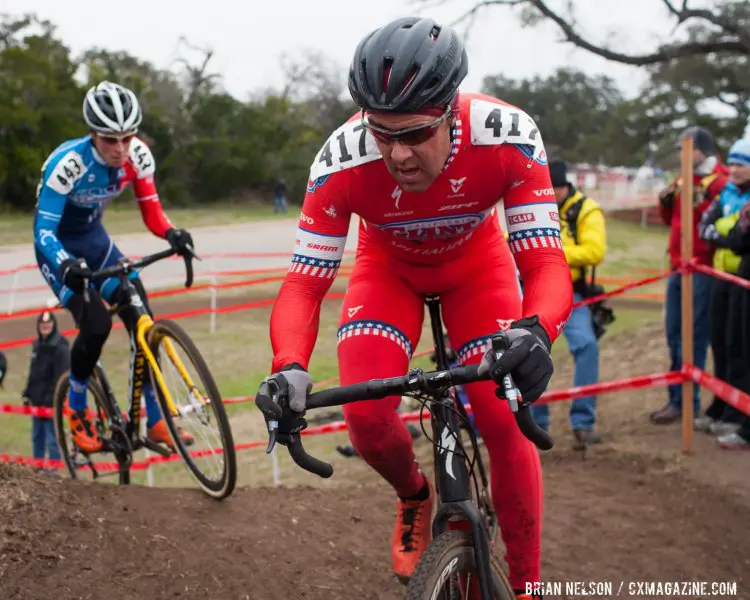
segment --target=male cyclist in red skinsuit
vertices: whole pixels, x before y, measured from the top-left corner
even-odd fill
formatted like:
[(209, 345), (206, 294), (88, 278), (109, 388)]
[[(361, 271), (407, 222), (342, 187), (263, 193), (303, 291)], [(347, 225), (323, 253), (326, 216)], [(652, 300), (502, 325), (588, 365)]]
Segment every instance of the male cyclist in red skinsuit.
[[(273, 378), (284, 378), (292, 394), (308, 394), (312, 380), (306, 370), (318, 333), (320, 304), (339, 268), (352, 214), (361, 217), (356, 263), (345, 298), (337, 336), (341, 385), (405, 374), (422, 329), (425, 296), (439, 293), (448, 334), (462, 364), (486, 361), (496, 381), (510, 371), (527, 404), (536, 401), (545, 390), (553, 370), (549, 350), (572, 310), (572, 283), (560, 241), (557, 210), (541, 136), (532, 119), (521, 110), (487, 95), (456, 93), (468, 70), (466, 53), (456, 32), (429, 19), (401, 18), (369, 34), (357, 47), (349, 76), (349, 90), (362, 111), (333, 133), (313, 161), (291, 266), (272, 312)], [(492, 493), (508, 555), (511, 583), (520, 595), (527, 582), (539, 582), (542, 509), (541, 470), (537, 450), (518, 430), (508, 405), (494, 394), (498, 386), (491, 381), (467, 385), (467, 392), (491, 459)], [(415, 462), (411, 437), (396, 412), (400, 397), (356, 403), (343, 407), (352, 443), (363, 459), (391, 484), (397, 494), (397, 518), (392, 540), (393, 569), (402, 580), (409, 578), (430, 538), (433, 487)], [(492, 333), (507, 329), (512, 345), (499, 361), (486, 351)], [(510, 240), (504, 239), (495, 207), (503, 199)], [(517, 283), (514, 256), (525, 284), (522, 304)]]

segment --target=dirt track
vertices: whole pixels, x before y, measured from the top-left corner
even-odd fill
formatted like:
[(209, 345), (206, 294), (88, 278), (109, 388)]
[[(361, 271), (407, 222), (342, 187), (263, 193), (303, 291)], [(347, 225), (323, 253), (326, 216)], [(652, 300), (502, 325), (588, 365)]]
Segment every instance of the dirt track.
[[(404, 590), (389, 573), (388, 544), (393, 515), (392, 498), (383, 485), (324, 491), (312, 488), (241, 490), (221, 505), (192, 490), (124, 488), (59, 481), (14, 466), (0, 465), (0, 597), (7, 600), (173, 598), (225, 600), (305, 598), (309, 600), (366, 598), (387, 600), (401, 598)], [(631, 581), (688, 580), (737, 581), (741, 597), (747, 598), (749, 571), (746, 537), (750, 509), (747, 504), (667, 470), (663, 463), (629, 459), (605, 451), (585, 461), (563, 454), (545, 457), (546, 516), (544, 526), (543, 578), (549, 580)]]
[[(24, 468), (0, 464), (0, 600), (198, 599), (398, 599), (404, 592), (390, 572), (388, 545), (394, 514), (392, 493), (356, 458), (336, 470), (337, 488), (324, 489), (312, 487), (238, 489), (228, 501), (218, 504), (194, 490), (90, 485), (36, 474)], [(695, 580), (737, 582), (739, 598), (750, 599), (750, 558), (747, 535), (750, 518), (750, 455), (723, 452), (704, 434), (695, 435), (696, 455), (688, 460), (680, 455), (679, 425), (660, 429), (647, 425), (647, 413), (663, 402), (664, 390), (644, 390), (599, 399), (599, 424), (606, 443), (589, 450), (586, 460), (570, 450), (565, 427), (567, 404), (552, 405), (552, 423), (557, 449), (543, 455), (545, 495), (542, 580), (547, 581), (593, 580), (618, 582)], [(601, 380), (666, 370), (663, 332), (657, 323), (603, 340)], [(208, 305), (203, 298), (160, 299), (159, 313)], [(567, 386), (571, 376), (570, 361), (560, 361), (551, 388)], [(4, 326), (14, 322), (22, 335), (27, 335), (29, 323), (16, 320), (3, 325), (3, 340), (17, 335)], [(418, 441), (418, 454), (424, 465), (431, 452), (425, 439)], [(248, 300), (246, 296), (222, 299), (226, 304)], [(317, 482), (301, 474), (295, 481)]]

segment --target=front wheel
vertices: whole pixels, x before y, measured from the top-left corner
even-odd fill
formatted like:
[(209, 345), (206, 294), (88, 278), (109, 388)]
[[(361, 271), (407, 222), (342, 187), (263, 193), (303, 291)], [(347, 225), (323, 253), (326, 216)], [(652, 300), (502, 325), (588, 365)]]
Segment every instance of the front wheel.
[[(163, 379), (164, 387), (160, 384), (153, 367), (149, 369), (153, 388), (156, 393), (174, 444), (189, 470), (205, 493), (214, 498), (221, 499), (228, 497), (236, 486), (237, 466), (233, 437), (223, 402), (212, 375), (199, 351), (188, 335), (177, 323), (167, 320), (159, 320), (154, 323), (149, 334), (149, 347), (157, 362)], [(195, 440), (194, 445), (187, 447), (181, 436), (184, 431)], [(167, 393), (172, 404), (167, 399)]]
[[(447, 531), (435, 538), (426, 549), (409, 581), (405, 596), (406, 600), (480, 600), (481, 596), (477, 574), (471, 533), (463, 531)], [(506, 575), (497, 558), (490, 552), (489, 566), (491, 574), (492, 596), (495, 600), (515, 600), (515, 595)]]

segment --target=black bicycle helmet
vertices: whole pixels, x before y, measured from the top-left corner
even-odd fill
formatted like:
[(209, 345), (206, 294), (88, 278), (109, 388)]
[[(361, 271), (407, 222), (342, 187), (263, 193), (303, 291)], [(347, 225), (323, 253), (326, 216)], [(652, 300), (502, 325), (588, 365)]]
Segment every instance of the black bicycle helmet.
[(89, 89), (85, 97), (83, 105), (83, 114), (86, 122), (92, 130), (102, 133), (124, 133), (137, 130), (142, 120), (142, 114), (139, 102), (135, 94), (131, 90), (120, 85), (105, 81)]
[(449, 105), (468, 71), (468, 57), (462, 42), (453, 28), (437, 24), (432, 18), (405, 17), (397, 19), (367, 35), (356, 48), (349, 75), (349, 89), (353, 99), (358, 106), (369, 111), (403, 113), (417, 112), (424, 107), (439, 107)]

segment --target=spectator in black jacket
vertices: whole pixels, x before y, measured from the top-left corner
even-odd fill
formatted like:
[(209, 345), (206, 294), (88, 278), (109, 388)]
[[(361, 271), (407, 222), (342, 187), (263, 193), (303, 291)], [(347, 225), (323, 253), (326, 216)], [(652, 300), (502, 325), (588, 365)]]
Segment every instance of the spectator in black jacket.
[[(732, 327), (737, 329), (742, 335), (736, 336), (736, 342), (729, 350), (740, 365), (745, 365), (744, 369), (739, 370), (737, 377), (733, 377), (731, 383), (745, 393), (750, 393), (750, 371), (747, 367), (750, 363), (750, 290), (735, 285), (730, 291), (735, 301), (731, 303), (728, 317)], [(736, 222), (726, 236), (717, 231), (712, 234), (710, 242), (717, 246), (729, 249), (741, 257), (737, 272), (737, 276), (750, 281), (750, 201), (748, 201), (739, 212)], [(750, 416), (746, 415), (738, 431), (719, 436), (717, 440), (721, 447), (728, 449), (739, 449), (750, 450)], [(750, 155), (743, 154), (746, 165), (738, 165), (738, 168), (744, 168), (750, 180)]]
[(2, 388), (3, 381), (7, 373), (7, 360), (5, 354), (0, 350), (0, 388)]
[[(70, 366), (70, 353), (68, 341), (59, 333), (54, 315), (46, 310), (37, 320), (37, 329), (38, 339), (33, 342), (31, 359), (27, 383), (23, 393), (24, 405), (52, 408), (55, 387), (59, 378)], [(53, 418), (33, 416), (32, 421), (32, 434), (33, 456), (37, 459), (44, 459), (46, 454), (53, 460), (60, 460), (60, 455), (55, 436)]]

